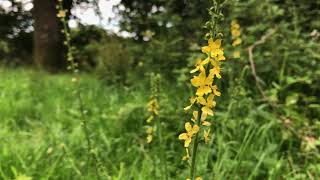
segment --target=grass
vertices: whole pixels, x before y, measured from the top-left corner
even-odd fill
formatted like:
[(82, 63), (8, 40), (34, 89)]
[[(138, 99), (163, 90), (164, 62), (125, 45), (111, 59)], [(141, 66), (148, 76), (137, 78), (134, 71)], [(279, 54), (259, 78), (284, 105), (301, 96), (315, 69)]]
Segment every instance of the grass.
[[(95, 179), (93, 165), (90, 161), (88, 175), (84, 174), (86, 167), (86, 147), (85, 138), (82, 132), (77, 100), (73, 95), (71, 76), (66, 74), (54, 75), (28, 70), (17, 69), (13, 70), (0, 68), (0, 114), (1, 120), (0, 127), (0, 179), (12, 179), (18, 174), (24, 174), (30, 176), (35, 180), (55, 179), (80, 179), (85, 176), (85, 179)], [(301, 150), (299, 140), (286, 130), (275, 115), (263, 104), (258, 104), (253, 98), (240, 95), (236, 97), (224, 95), (218, 103), (217, 112), (213, 119), (213, 127), (214, 137), (210, 146), (200, 145), (197, 172), (205, 179), (310, 179), (320, 177), (320, 160), (318, 150), (307, 152)], [(158, 147), (146, 144), (145, 135), (143, 127), (147, 114), (146, 106), (149, 96), (148, 86), (143, 83), (127, 87), (107, 84), (89, 75), (83, 74), (81, 78), (81, 92), (84, 98), (85, 107), (94, 148), (93, 153), (97, 153), (99, 169), (103, 179), (123, 180), (134, 179), (160, 179)], [(182, 144), (176, 137), (183, 131), (183, 118), (191, 117), (183, 112), (183, 106), (187, 104), (187, 98), (190, 92), (184, 87), (172, 87), (169, 82), (163, 82), (160, 99), (162, 108), (160, 117), (163, 123), (165, 145), (169, 175), (170, 179), (185, 179), (188, 175), (187, 164), (181, 161), (184, 151)]]

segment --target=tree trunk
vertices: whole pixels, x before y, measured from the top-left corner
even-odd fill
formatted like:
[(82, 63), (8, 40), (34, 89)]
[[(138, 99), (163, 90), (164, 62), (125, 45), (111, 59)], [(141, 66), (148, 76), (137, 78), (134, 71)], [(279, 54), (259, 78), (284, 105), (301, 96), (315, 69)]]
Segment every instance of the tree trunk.
[(56, 72), (65, 70), (66, 63), (65, 58), (65, 50), (63, 46), (63, 35), (61, 32), (61, 24), (58, 19), (56, 14), (57, 14), (56, 6), (57, 4), (57, 0), (33, 0), (34, 7), (33, 11), (34, 27), (34, 60), (37, 65), (41, 68), (47, 70), (51, 72)]

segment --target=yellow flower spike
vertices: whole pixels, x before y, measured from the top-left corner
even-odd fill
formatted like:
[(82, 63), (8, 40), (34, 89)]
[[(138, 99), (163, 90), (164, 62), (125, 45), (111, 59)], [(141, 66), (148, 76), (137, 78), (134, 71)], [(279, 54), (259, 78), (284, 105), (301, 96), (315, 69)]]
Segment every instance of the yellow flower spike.
[(207, 130), (204, 130), (204, 140), (206, 144), (208, 144), (210, 139), (209, 136), (210, 132), (210, 128), (207, 132)]
[[(241, 38), (240, 37), (241, 33), (240, 28), (240, 26), (236, 20), (233, 20), (231, 23), (231, 33), (233, 41), (232, 44), (233, 47), (239, 46), (242, 42)], [(233, 58), (240, 58), (240, 52), (241, 51), (237, 50), (233, 52)]]
[[(191, 104), (184, 109), (189, 110), (193, 104), (196, 104), (195, 110), (197, 108), (199, 110), (193, 111), (191, 120), (194, 126), (191, 125), (190, 122), (186, 122), (185, 125), (186, 132), (180, 134), (179, 137), (180, 140), (184, 140), (184, 147), (188, 148), (191, 142), (193, 141), (194, 146), (189, 148), (192, 152), (192, 160), (190, 163), (190, 176), (194, 180), (202, 180), (202, 177), (196, 176), (196, 162), (198, 146), (203, 140), (199, 141), (199, 130), (203, 131), (206, 127), (204, 126), (211, 126), (210, 122), (206, 120), (207, 116), (213, 116), (216, 103), (214, 99), (215, 96), (219, 96), (222, 94), (218, 91), (218, 87), (214, 83), (214, 81), (220, 78), (221, 69), (220, 65), (226, 58), (224, 55), (224, 50), (221, 46), (222, 44), (222, 40), (216, 37), (222, 37), (222, 34), (218, 30), (218, 26), (214, 26), (209, 28), (210, 32), (210, 37), (208, 40), (208, 45), (202, 46), (201, 51), (206, 54), (207, 58), (205, 60), (201, 61), (198, 60), (194, 68), (189, 72), (193, 73), (197, 73), (191, 79), (191, 84), (195, 90), (195, 95)], [(219, 1), (211, 8), (216, 10), (211, 14), (213, 23), (219, 22), (221, 20), (220, 16), (216, 16), (219, 12)], [(209, 131), (204, 131), (203, 135), (206, 143), (209, 139)], [(240, 34), (240, 31), (233, 30), (233, 34)], [(236, 21), (231, 23), (236, 24)], [(187, 160), (187, 157), (182, 158)], [(193, 140), (193, 135), (195, 137)], [(190, 178), (185, 179), (190, 180)]]

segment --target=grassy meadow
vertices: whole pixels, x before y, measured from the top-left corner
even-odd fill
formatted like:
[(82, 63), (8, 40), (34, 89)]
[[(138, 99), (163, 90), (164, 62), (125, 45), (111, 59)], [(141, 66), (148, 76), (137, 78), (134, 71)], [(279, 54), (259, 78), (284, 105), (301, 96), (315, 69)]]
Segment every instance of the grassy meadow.
[[(136, 84), (130, 87), (106, 84), (92, 76), (85, 74), (81, 75), (80, 88), (83, 97), (85, 116), (88, 122), (90, 130), (90, 136), (94, 147), (91, 153), (97, 154), (97, 161), (90, 160), (88, 165), (85, 137), (82, 132), (82, 128), (77, 100), (73, 94), (72, 76), (67, 74), (51, 75), (47, 73), (25, 69), (17, 69), (13, 70), (1, 68), (0, 108), (1, 122), (0, 137), (1, 141), (0, 158), (0, 179), (11, 179), (20, 175), (30, 176), (34, 179), (81, 179), (86, 171), (89, 171), (85, 179), (95, 179), (94, 167), (95, 161), (102, 179), (157, 179), (164, 178), (159, 160), (159, 151), (157, 144), (146, 144), (144, 125), (147, 115), (146, 105), (148, 101), (149, 88), (148, 83), (142, 84)], [(275, 114), (269, 111), (264, 104), (258, 106), (251, 97), (227, 98), (222, 96), (218, 101), (219, 105), (216, 114), (212, 119), (214, 136), (209, 146), (201, 146), (199, 151), (198, 172), (206, 179), (265, 179), (311, 179), (319, 176), (319, 154), (313, 151), (302, 151), (295, 135), (288, 130)], [(164, 133), (167, 173), (168, 179), (184, 179), (188, 174), (187, 165), (181, 160), (183, 153), (180, 142), (177, 138), (178, 134), (183, 131), (183, 120), (189, 116), (183, 111), (183, 105), (188, 103), (185, 97), (189, 94), (185, 87), (173, 88), (169, 82), (161, 81), (160, 106), (160, 117)]]
[(149, 0), (0, 0), (0, 180), (320, 180), (320, 6), (320, 0)]

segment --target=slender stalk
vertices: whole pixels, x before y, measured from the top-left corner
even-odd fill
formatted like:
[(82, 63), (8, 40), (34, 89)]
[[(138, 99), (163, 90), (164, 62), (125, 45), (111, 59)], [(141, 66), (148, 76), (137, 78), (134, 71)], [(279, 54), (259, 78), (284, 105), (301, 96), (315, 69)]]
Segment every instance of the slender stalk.
[[(162, 169), (164, 176), (164, 179), (166, 180), (168, 179), (167, 174), (167, 168), (166, 157), (164, 152), (162, 134), (162, 130), (161, 125), (160, 118), (155, 119), (157, 122), (157, 128), (159, 141), (160, 155), (160, 162), (161, 166), (163, 163)], [(163, 177), (161, 178), (162, 180), (163, 178)]]
[(98, 164), (96, 154), (92, 152), (91, 153), (92, 147), (92, 143), (90, 139), (90, 134), (86, 117), (85, 116), (84, 110), (84, 106), (80, 91), (77, 91), (77, 94), (79, 102), (81, 115), (81, 119), (83, 127), (83, 129), (85, 136), (87, 144), (87, 151), (88, 155), (87, 160), (87, 174), (88, 174), (90, 162), (91, 160), (91, 155), (94, 161), (95, 171), (96, 179), (98, 180), (102, 179), (100, 177), (99, 170), (97, 164)]
[[(198, 147), (199, 141), (198, 143), (199, 139), (199, 131), (195, 136), (195, 138), (193, 146), (192, 159), (190, 172), (190, 176), (192, 180), (196, 179), (195, 178), (196, 168), (196, 160)], [(197, 120), (197, 124), (200, 128), (201, 122), (200, 122), (201, 120), (201, 114), (202, 116), (201, 106), (199, 106), (199, 108), (198, 112), (199, 112)]]
[[(76, 83), (74, 88), (75, 88), (77, 98), (78, 98), (81, 117), (81, 121), (87, 145), (87, 160), (86, 175), (88, 175), (91, 158), (91, 155), (94, 161), (94, 162), (96, 178), (98, 180), (100, 180), (99, 170), (98, 169), (97, 162), (97, 158), (95, 153), (91, 152), (92, 150), (92, 143), (90, 139), (90, 132), (88, 127), (88, 123), (84, 112), (84, 105), (79, 88), (79, 82), (77, 82), (78, 77), (74, 79)], [(76, 75), (78, 71), (78, 66), (74, 59), (72, 51), (72, 46), (70, 42), (71, 41), (69, 29), (67, 23), (66, 16), (66, 12), (63, 8), (62, 0), (59, 0), (57, 8), (59, 11), (58, 16), (60, 19), (62, 23), (63, 29), (63, 31), (62, 31), (65, 36), (65, 42), (64, 42), (67, 49), (67, 60), (69, 64), (68, 70), (69, 69), (70, 70)], [(61, 14), (59, 13), (62, 12)]]

